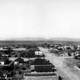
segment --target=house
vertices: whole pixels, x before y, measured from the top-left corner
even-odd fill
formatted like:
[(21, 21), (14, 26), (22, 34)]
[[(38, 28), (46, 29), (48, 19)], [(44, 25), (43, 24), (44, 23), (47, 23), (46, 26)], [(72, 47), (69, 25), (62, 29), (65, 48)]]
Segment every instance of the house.
[(41, 72), (54, 72), (55, 70), (54, 64), (53, 66), (49, 61), (48, 61), (45, 59), (35, 59), (31, 65), (31, 69), (32, 71)]

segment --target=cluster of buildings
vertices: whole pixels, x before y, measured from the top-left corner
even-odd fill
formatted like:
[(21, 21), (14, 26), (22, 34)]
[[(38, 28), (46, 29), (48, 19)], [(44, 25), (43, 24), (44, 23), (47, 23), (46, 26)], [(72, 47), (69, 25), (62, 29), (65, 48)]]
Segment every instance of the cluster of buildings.
[(25, 80), (23, 79), (27, 76), (42, 76), (40, 75), (45, 76), (52, 75), (56, 75), (56, 70), (55, 66), (51, 64), (48, 60), (45, 59), (45, 55), (37, 48), (39, 47), (31, 47), (27, 49), (28, 48), (16, 48), (4, 47), (6, 48), (2, 47), (0, 49), (0, 79), (3, 80)]
[(60, 43), (62, 44), (49, 44), (45, 46), (45, 47), (49, 49), (50, 52), (60, 56), (72, 56), (70, 57), (80, 56), (80, 45), (78, 44), (75, 45), (74, 43), (72, 44), (68, 44), (68, 46), (66, 42), (66, 44)]

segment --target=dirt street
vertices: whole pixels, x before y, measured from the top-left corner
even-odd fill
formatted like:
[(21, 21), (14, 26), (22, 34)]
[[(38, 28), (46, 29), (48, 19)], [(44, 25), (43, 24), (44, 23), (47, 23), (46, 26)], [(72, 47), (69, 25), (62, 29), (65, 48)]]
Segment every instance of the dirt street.
[(58, 74), (62, 75), (64, 78), (63, 80), (80, 80), (80, 78), (77, 74), (73, 73), (72, 69), (70, 68), (72, 67), (67, 66), (65, 62), (66, 59), (63, 57), (59, 57), (53, 54), (54, 53), (49, 53), (48, 49), (40, 48), (39, 49), (45, 54), (46, 58), (47, 59), (53, 64), (54, 64), (57, 69)]

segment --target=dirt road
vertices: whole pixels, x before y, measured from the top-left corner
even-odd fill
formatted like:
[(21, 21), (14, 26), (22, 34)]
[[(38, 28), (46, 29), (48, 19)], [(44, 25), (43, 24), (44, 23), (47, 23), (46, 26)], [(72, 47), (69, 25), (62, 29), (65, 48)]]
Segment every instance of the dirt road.
[(67, 66), (65, 62), (66, 59), (64, 57), (60, 57), (53, 55), (55, 54), (49, 53), (48, 49), (40, 48), (39, 49), (45, 54), (46, 58), (47, 59), (53, 64), (54, 64), (58, 71), (58, 73), (64, 77), (64, 80), (80, 80), (80, 77), (76, 74), (71, 71), (71, 67)]

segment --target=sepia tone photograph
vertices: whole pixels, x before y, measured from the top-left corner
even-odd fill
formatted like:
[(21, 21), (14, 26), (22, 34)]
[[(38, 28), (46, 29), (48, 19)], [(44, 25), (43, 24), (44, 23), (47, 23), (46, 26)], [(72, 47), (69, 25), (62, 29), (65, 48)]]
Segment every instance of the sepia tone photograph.
[(80, 80), (80, 1), (78, 0), (0, 0), (0, 80)]

